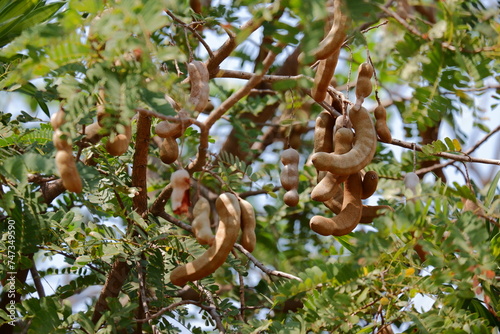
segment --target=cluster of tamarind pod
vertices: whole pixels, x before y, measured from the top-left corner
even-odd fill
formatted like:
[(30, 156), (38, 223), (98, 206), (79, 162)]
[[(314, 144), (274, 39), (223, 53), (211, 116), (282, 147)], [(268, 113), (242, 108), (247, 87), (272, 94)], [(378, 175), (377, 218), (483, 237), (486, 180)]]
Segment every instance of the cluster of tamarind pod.
[[(187, 107), (200, 113), (204, 111), (209, 103), (209, 73), (205, 63), (197, 60), (194, 60), (187, 64), (188, 76), (190, 84), (190, 93)], [(177, 110), (180, 122), (172, 123), (166, 120), (159, 122), (154, 129), (157, 136), (163, 139), (160, 149), (160, 158), (164, 164), (170, 164), (176, 161), (179, 155), (179, 148), (176, 139), (180, 137), (184, 133), (185, 127), (182, 120), (188, 117), (189, 113), (185, 109)]]
[(117, 132), (112, 133), (104, 129), (110, 129), (108, 128), (120, 122), (118, 120), (120, 115), (116, 113), (112, 113), (106, 110), (105, 98), (104, 93), (104, 89), (99, 89), (99, 101), (97, 104), (97, 120), (93, 123), (85, 127), (83, 134), (85, 135), (85, 141), (94, 145), (101, 141), (105, 137), (109, 137), (109, 138), (105, 145), (105, 148), (108, 153), (113, 156), (121, 156), (127, 151), (132, 137), (132, 128), (130, 122), (123, 126), (123, 133)]
[[(375, 71), (368, 61), (359, 66), (355, 91), (356, 101), (347, 114), (341, 102), (337, 101), (336, 109), (345, 113), (336, 118), (327, 111), (321, 112), (316, 120), (314, 136), (314, 153), (310, 159), (318, 172), (318, 182), (311, 192), (311, 199), (321, 202), (336, 215), (331, 218), (315, 215), (310, 220), (310, 226), (312, 230), (321, 235), (341, 236), (350, 233), (360, 223), (371, 223), (382, 209), (393, 210), (388, 206), (371, 206), (363, 205), (362, 200), (371, 196), (376, 190), (379, 176), (373, 171), (364, 172), (364, 168), (371, 162), (376, 151), (377, 137), (383, 142), (391, 143), (392, 137), (386, 123), (386, 110), (377, 99), (378, 105), (374, 111), (376, 121), (374, 125), (369, 113), (362, 105), (364, 101), (372, 92), (371, 79)], [(341, 48), (345, 40), (349, 20), (342, 11), (342, 0), (335, 0), (330, 2), (334, 9), (326, 8), (331, 14), (326, 21), (325, 36), (316, 49), (312, 50), (311, 54), (318, 63), (310, 96), (319, 104), (326, 99), (334, 74)], [(281, 160), (284, 166), (280, 175), (281, 184), (286, 191), (283, 199), (286, 205), (293, 206), (298, 205), (299, 197), (297, 192), (298, 182), (298, 167), (299, 155), (292, 147), (281, 152)]]
[[(327, 111), (321, 111), (316, 120), (314, 135), (314, 153), (310, 159), (318, 172), (318, 181), (311, 193), (311, 199), (321, 202), (336, 215), (331, 218), (315, 215), (310, 220), (310, 228), (318, 234), (340, 236), (348, 234), (360, 223), (371, 223), (384, 209), (393, 210), (388, 205), (373, 206), (363, 205), (362, 200), (370, 197), (376, 190), (378, 182), (378, 174), (374, 171), (365, 172), (364, 169), (372, 160), (376, 151), (377, 137), (384, 142), (391, 142), (392, 138), (386, 123), (386, 115), (384, 107), (379, 104), (374, 111), (376, 123), (374, 124), (368, 111), (362, 106), (364, 99), (370, 95), (372, 91), (371, 78), (373, 74), (373, 67), (368, 63), (362, 63), (359, 68), (356, 86), (356, 103), (350, 108), (349, 113), (335, 118)], [(298, 204), (297, 188), (298, 184), (298, 154), (293, 148), (282, 151), (281, 159), (284, 166), (280, 175), (281, 182), (286, 192), (284, 198), (285, 205), (293, 206)]]
[[(75, 160), (73, 156), (71, 140), (68, 133), (64, 133), (60, 130), (60, 126), (64, 123), (65, 112), (62, 108), (51, 116), (51, 124), (54, 130), (53, 139), (53, 143), (57, 150), (55, 160), (56, 165), (62, 180), (63, 185), (68, 191), (78, 193), (82, 192), (82, 181), (77, 169)], [(132, 129), (130, 124), (124, 126), (124, 132), (111, 134), (103, 130), (104, 124), (111, 115), (105, 111), (104, 105), (101, 100), (97, 106), (97, 121), (85, 127), (83, 132), (85, 142), (95, 145), (105, 136), (111, 136), (106, 143), (105, 147), (108, 153), (114, 156), (119, 156), (123, 154), (127, 151), (132, 135)], [(102, 89), (99, 94), (103, 97)]]
[[(110, 137), (105, 144), (106, 151), (113, 156), (120, 156), (128, 150), (132, 135), (132, 129), (130, 123), (123, 126), (123, 132), (107, 130), (121, 122), (119, 113), (106, 110), (105, 95), (104, 89), (100, 89), (98, 95), (98, 102), (96, 106), (97, 114), (97, 120), (91, 124), (84, 127), (83, 133), (84, 137), (83, 141), (88, 144), (96, 145), (105, 137)], [(54, 129), (53, 141), (58, 151), (56, 155), (56, 163), (65, 188), (69, 191), (78, 193), (82, 191), (82, 183), (77, 171), (68, 134), (64, 134), (58, 129), (64, 123), (64, 112), (62, 109), (51, 117), (51, 123)], [(170, 164), (176, 161), (179, 155), (179, 149), (176, 139), (180, 137), (186, 128), (182, 121), (189, 114), (184, 110), (178, 110), (178, 114), (181, 121), (176, 123), (171, 123), (165, 120), (158, 123), (155, 128), (155, 133), (163, 140), (159, 150), (160, 159), (166, 164)], [(209, 102), (209, 75), (206, 65), (200, 61), (191, 61), (187, 66), (191, 88), (187, 105), (194, 110), (200, 112), (206, 109)]]
[(69, 135), (60, 130), (60, 128), (64, 123), (65, 113), (62, 108), (51, 116), (51, 124), (54, 130), (53, 138), (53, 142), (56, 149), (55, 163), (62, 180), (63, 186), (69, 191), (79, 193), (82, 191), (82, 181), (78, 172), (75, 160), (73, 156), (72, 144), (69, 138)]
[[(226, 260), (233, 247), (236, 242), (241, 231), (240, 243), (247, 251), (252, 252), (255, 247), (256, 239), (255, 230), (256, 222), (254, 208), (249, 202), (231, 193), (227, 192), (220, 195), (217, 199), (215, 205), (219, 220), (216, 234), (214, 235), (211, 228), (210, 214), (211, 210), (209, 201), (205, 198), (200, 196), (193, 208), (192, 230), (195, 237), (200, 244), (205, 245), (209, 245), (209, 247), (203, 254), (192, 261), (177, 267), (170, 274), (170, 279), (172, 283), (178, 286), (184, 286), (187, 282), (199, 280), (215, 272)], [(178, 180), (170, 180), (175, 192), (180, 182), (181, 184), (180, 192), (186, 194), (185, 181), (189, 181), (189, 174), (183, 170), (179, 170), (174, 173), (179, 173), (172, 178), (184, 179), (184, 185)], [(172, 206), (177, 205), (176, 198), (172, 195)]]

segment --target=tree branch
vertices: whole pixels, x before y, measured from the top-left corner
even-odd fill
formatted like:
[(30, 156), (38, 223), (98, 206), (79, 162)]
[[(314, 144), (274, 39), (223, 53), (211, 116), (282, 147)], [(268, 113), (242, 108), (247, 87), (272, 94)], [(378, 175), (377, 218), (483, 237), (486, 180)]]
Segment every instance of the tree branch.
[[(275, 276), (302, 281), (299, 277), (283, 272), (271, 269), (266, 267), (260, 262), (249, 252), (237, 243), (233, 246), (242, 253), (252, 262), (260, 269), (265, 273), (271, 276)], [(164, 211), (157, 214), (157, 216), (162, 218), (181, 228), (191, 233), (192, 233), (192, 229), (191, 225), (185, 223), (179, 220)]]
[(42, 298), (46, 296), (44, 290), (39, 273), (36, 267), (36, 264), (33, 260), (33, 265), (30, 269), (30, 272), (34, 282), (35, 287), (37, 291), (39, 298)]
[[(406, 29), (411, 33), (415, 35), (424, 40), (433, 41), (430, 35), (421, 33), (418, 29), (408, 23), (408, 22), (395, 12), (389, 9), (384, 6), (379, 6), (380, 9), (388, 15), (393, 18)], [(457, 47), (452, 45), (447, 42), (442, 41), (440, 44), (442, 48), (447, 49), (454, 52), (475, 53), (480, 53), (486, 51), (494, 51), (496, 47), (495, 46), (478, 48), (476, 49), (466, 49), (462, 47)]]
[[(500, 160), (491, 159), (477, 158), (471, 157), (467, 155), (463, 155), (455, 154), (444, 152), (440, 152), (431, 155), (441, 157), (454, 160), (454, 161), (471, 162), (479, 163), (496, 165), (500, 165)], [(407, 142), (397, 139), (393, 139), (391, 144), (405, 148), (412, 149), (422, 152), (422, 147), (414, 143)], [(466, 154), (468, 153), (463, 153)]]
[(185, 28), (191, 31), (204, 47), (209, 55), (210, 58), (214, 58), (214, 54), (210, 47), (206, 42), (199, 34), (195, 29), (178, 18), (168, 9), (164, 9), (165, 13), (170, 16), (173, 20), (181, 25)]
[[(151, 119), (150, 115), (140, 113), (138, 118), (136, 142), (135, 150), (133, 159), (132, 182), (132, 186), (138, 188), (138, 193), (134, 196), (133, 201), (134, 210), (140, 215), (147, 210), (147, 181), (146, 177), (147, 167), (147, 161), (149, 150)], [(114, 263), (95, 306), (92, 322), (96, 324), (99, 320), (104, 312), (109, 308), (106, 300), (108, 297), (115, 298), (118, 296), (120, 291), (130, 272), (130, 268), (124, 259), (117, 258)], [(127, 228), (132, 229), (132, 223)]]
[(242, 246), (237, 243), (233, 246), (242, 253), (261, 270), (268, 275), (272, 276), (283, 277), (289, 279), (297, 280), (302, 282), (302, 279), (293, 275), (283, 272), (271, 269), (266, 267), (260, 262), (249, 252)]
[(205, 132), (200, 134), (200, 143), (197, 156), (195, 160), (191, 162), (187, 169), (190, 173), (201, 170), (206, 162), (206, 155), (208, 147), (208, 142), (209, 130), (214, 124), (218, 120), (233, 106), (250, 92), (255, 86), (261, 82), (263, 77), (275, 60), (277, 54), (271, 51), (264, 60), (260, 73), (256, 73), (251, 76), (245, 85), (220, 104), (216, 109), (212, 111), (204, 122)]

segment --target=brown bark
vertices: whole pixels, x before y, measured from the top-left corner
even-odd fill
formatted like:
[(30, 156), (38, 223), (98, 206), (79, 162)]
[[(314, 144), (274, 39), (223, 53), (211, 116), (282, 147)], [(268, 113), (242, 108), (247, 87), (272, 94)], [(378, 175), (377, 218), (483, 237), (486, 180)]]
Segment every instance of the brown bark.
[[(439, 121), (436, 125), (432, 126), (420, 131), (420, 135), (422, 139), (422, 145), (427, 145), (438, 139), (439, 128), (441, 123)], [(420, 163), (420, 168), (428, 168), (440, 163), (440, 160), (425, 160)], [(442, 168), (434, 169), (434, 172), (438, 178), (440, 178), (445, 184), (447, 180)], [(419, 177), (422, 178), (426, 175), (424, 174), (420, 174)]]
[[(147, 181), (146, 177), (148, 156), (150, 139), (151, 117), (147, 115), (140, 113), (138, 118), (136, 144), (133, 160), (132, 182), (132, 186), (137, 188), (138, 191), (133, 199), (134, 210), (141, 215), (147, 210)], [(127, 278), (130, 271), (130, 267), (124, 259), (117, 258), (114, 263), (99, 297), (95, 307), (92, 319), (93, 323), (97, 323), (105, 311), (108, 310), (107, 298), (117, 298), (121, 289)], [(129, 224), (129, 229), (132, 227)]]

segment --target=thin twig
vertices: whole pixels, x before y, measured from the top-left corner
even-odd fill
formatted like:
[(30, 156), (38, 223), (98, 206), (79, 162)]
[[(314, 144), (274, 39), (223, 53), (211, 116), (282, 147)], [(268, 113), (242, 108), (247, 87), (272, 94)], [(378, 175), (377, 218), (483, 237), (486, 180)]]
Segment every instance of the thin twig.
[(42, 298), (46, 296), (44, 290), (38, 270), (37, 270), (35, 262), (33, 262), (33, 264), (31, 268), (30, 269), (31, 275), (33, 279), (39, 298)]
[[(265, 273), (271, 276), (275, 276), (280, 277), (302, 281), (299, 277), (283, 272), (271, 269), (266, 267), (260, 262), (249, 252), (237, 243), (233, 246), (242, 253), (252, 262), (260, 269)], [(191, 225), (185, 223), (170, 215), (164, 211), (163, 211), (156, 214), (156, 215), (189, 232), (192, 233), (192, 229)]]
[(220, 333), (225, 334), (226, 332), (225, 328), (222, 322), (222, 320), (220, 316), (217, 312), (217, 310), (214, 299), (211, 292), (204, 287), (198, 282), (197, 281), (197, 286), (207, 299), (210, 305), (208, 306), (201, 304), (199, 306), (208, 312), (212, 318), (213, 318)]
[[(418, 29), (411, 25), (404, 19), (395, 12), (383, 6), (379, 6), (380, 9), (393, 18), (406, 29), (411, 33), (425, 40), (429, 41), (433, 41), (429, 34), (425, 34), (421, 33)], [(442, 48), (447, 49), (454, 52), (459, 51), (457, 52), (474, 53), (480, 53), (486, 51), (493, 51), (498, 47), (493, 46), (489, 47), (485, 47), (474, 49), (466, 49), (462, 47), (457, 47), (452, 45), (447, 42), (442, 41), (440, 44)]]
[[(449, 160), (449, 161), (442, 163), (433, 165), (429, 167), (420, 169), (416, 171), (417, 176), (418, 175), (425, 174), (434, 170), (444, 168), (456, 162), (456, 160)], [(494, 134), (500, 131), (500, 124), (499, 126), (490, 132), (486, 135), (473, 146), (467, 150), (464, 154), (468, 155), (472, 153), (488, 139)]]
[[(136, 265), (137, 272), (138, 274), (140, 299), (144, 310), (144, 314), (146, 318), (150, 318), (150, 313), (147, 298), (145, 286), (145, 279), (141, 263), (139, 260)], [(154, 334), (160, 333), (160, 332), (156, 326), (152, 323), (152, 319), (151, 318), (148, 322), (151, 327)]]
[[(191, 31), (195, 37), (199, 40), (206, 50), (210, 58), (214, 58), (214, 54), (210, 47), (206, 42), (199, 34), (195, 29), (178, 18), (169, 10), (165, 8), (165, 13), (170, 16), (173, 20), (180, 24), (185, 28)], [(188, 41), (187, 44), (189, 45)]]
[(198, 305), (200, 304), (196, 301), (192, 300), (181, 300), (181, 301), (173, 303), (165, 307), (164, 307), (157, 312), (152, 315), (145, 317), (147, 318), (141, 319), (136, 319), (136, 322), (141, 323), (149, 322), (150, 321), (155, 319), (159, 317), (165, 313), (174, 309), (180, 306), (188, 304)]
[(465, 154), (470, 154), (474, 151), (487, 140), (493, 135), (499, 131), (500, 131), (500, 125), (498, 126), (487, 134), (473, 146), (466, 151)]
[[(500, 160), (491, 159), (477, 158), (471, 157), (467, 155), (454, 154), (445, 152), (439, 152), (430, 155), (451, 159), (457, 161), (470, 162), (481, 163), (485, 164), (500, 165)], [(416, 150), (421, 152), (422, 150), (421, 146), (415, 144), (410, 142), (406, 142), (398, 139), (393, 139), (391, 144), (405, 148), (412, 149), (414, 146)]]
[(299, 281), (303, 282), (302, 281), (302, 279), (293, 275), (283, 272), (271, 269), (266, 267), (260, 262), (249, 252), (242, 246), (237, 243), (233, 246), (237, 249), (242, 253), (261, 270), (268, 275), (273, 276), (282, 277)]
[(371, 26), (367, 28), (360, 31), (363, 34), (371, 30), (379, 28), (381, 26), (386, 25), (389, 21), (386, 20), (374, 26)]

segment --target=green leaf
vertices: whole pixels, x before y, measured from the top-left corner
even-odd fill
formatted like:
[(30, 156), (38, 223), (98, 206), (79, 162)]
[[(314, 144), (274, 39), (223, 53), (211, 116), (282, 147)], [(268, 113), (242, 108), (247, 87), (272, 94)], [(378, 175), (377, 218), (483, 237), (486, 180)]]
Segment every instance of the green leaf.
[(497, 192), (498, 183), (500, 179), (500, 170), (495, 176), (492, 181), (488, 189), (485, 199), (484, 203), (486, 207), (489, 207), (493, 201), (494, 197)]

